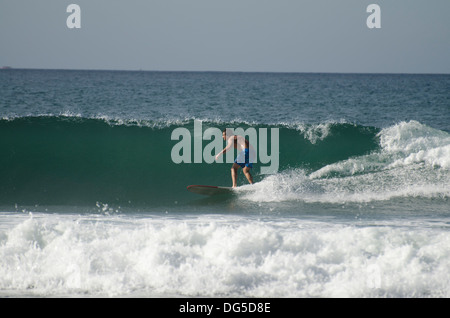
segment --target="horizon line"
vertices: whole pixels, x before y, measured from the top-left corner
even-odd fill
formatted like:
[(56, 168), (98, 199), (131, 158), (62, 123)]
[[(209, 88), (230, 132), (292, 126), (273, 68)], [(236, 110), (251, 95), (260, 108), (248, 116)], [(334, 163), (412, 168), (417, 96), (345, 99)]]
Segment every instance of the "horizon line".
[(124, 72), (143, 72), (176, 73), (244, 73), (279, 74), (350, 74), (361, 75), (365, 74), (370, 75), (450, 75), (450, 73), (430, 72), (362, 72), (348, 71), (349, 72), (342, 71), (237, 71), (227, 70), (229, 71), (221, 70), (159, 70), (137, 69), (98, 69), (94, 68), (90, 69), (86, 68), (51, 68), (29, 67), (20, 67), (4, 66), (0, 67), (0, 71), (17, 70), (37, 70), (60, 71), (89, 71)]

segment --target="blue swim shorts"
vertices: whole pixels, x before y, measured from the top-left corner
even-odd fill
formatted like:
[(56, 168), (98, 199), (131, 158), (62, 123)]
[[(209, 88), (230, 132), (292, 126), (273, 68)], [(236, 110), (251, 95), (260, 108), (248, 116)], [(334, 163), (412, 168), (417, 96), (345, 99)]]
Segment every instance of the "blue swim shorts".
[(243, 168), (246, 167), (252, 168), (253, 166), (252, 162), (250, 162), (250, 153), (248, 148), (243, 150), (237, 155), (237, 156), (234, 162), (235, 163), (239, 165), (239, 166)]

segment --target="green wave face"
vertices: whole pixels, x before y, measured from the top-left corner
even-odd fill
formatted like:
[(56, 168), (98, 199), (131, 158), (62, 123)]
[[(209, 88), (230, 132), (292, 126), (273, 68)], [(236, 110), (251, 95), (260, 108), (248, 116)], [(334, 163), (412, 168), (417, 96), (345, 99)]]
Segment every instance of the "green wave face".
[[(174, 163), (171, 156), (172, 149), (180, 141), (172, 139), (172, 132), (177, 128), (186, 128), (193, 138), (196, 133), (194, 119), (178, 123), (153, 124), (111, 122), (103, 119), (56, 116), (37, 117), (26, 117), (0, 120), (0, 148), (2, 152), (0, 159), (0, 205), (83, 205), (90, 206), (103, 202), (120, 206), (154, 206), (172, 204), (186, 200), (190, 196), (185, 187), (190, 184), (202, 184), (231, 186), (230, 163)], [(278, 174), (285, 176), (287, 171), (300, 170), (313, 179), (342, 178), (355, 173), (341, 167), (351, 164), (356, 165), (363, 163), (369, 168), (363, 169), (358, 173), (368, 173), (386, 168), (401, 151), (391, 151), (386, 145), (388, 134), (402, 134), (376, 128), (344, 123), (333, 123), (313, 125), (278, 125), (266, 126), (246, 123), (202, 121), (202, 132), (211, 127), (223, 129), (228, 127), (259, 130), (266, 128), (279, 130)], [(273, 176), (261, 174), (262, 163), (256, 163), (252, 171), (257, 182)], [(448, 139), (448, 133), (437, 131), (434, 137), (441, 143)], [(239, 184), (245, 184), (245, 178), (240, 174)], [(202, 149), (211, 141), (203, 140)], [(424, 133), (429, 134), (424, 126), (420, 126)], [(383, 156), (369, 155), (378, 153), (388, 154)], [(192, 138), (192, 152), (194, 154), (194, 142)], [(272, 147), (269, 137), (268, 150)], [(408, 130), (414, 130), (410, 123)], [(394, 130), (395, 126), (388, 129)]]

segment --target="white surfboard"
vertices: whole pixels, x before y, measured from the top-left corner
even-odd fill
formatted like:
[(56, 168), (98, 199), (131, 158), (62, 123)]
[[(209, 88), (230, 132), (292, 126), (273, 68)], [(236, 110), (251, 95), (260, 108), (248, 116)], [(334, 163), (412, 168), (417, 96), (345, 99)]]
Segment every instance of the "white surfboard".
[(189, 185), (188, 187), (187, 185), (187, 190), (193, 193), (210, 196), (214, 195), (225, 194), (229, 194), (233, 193), (233, 188), (229, 187), (210, 186), (206, 185)]

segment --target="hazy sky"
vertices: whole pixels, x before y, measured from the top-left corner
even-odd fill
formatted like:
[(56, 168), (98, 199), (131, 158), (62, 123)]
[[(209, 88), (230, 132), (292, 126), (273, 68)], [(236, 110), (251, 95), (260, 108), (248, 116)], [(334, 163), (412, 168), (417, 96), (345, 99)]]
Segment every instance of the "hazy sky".
[[(450, 0), (189, 0), (0, 0), (0, 66), (27, 68), (159, 70), (291, 72), (369, 72), (408, 73), (450, 73)], [(68, 4), (77, 3), (81, 9), (81, 29), (69, 29), (66, 24)], [(366, 24), (368, 15), (366, 7), (373, 2), (381, 7), (381, 29), (369, 29)]]

